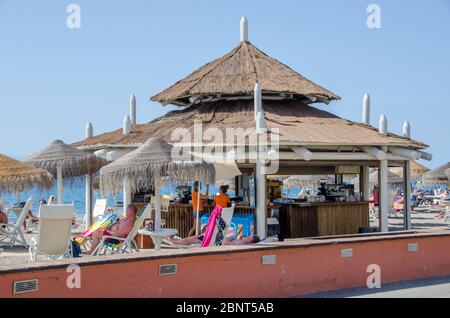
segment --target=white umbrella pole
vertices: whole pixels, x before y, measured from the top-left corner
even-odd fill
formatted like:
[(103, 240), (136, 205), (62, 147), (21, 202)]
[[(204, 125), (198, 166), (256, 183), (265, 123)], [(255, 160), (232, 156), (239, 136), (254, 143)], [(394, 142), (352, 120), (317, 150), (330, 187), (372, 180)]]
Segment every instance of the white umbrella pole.
[(16, 192), (15, 195), (15, 199), (17, 204), (21, 203), (20, 202), (20, 192)]
[(85, 212), (86, 224), (86, 228), (90, 227), (92, 223), (93, 201), (93, 176), (92, 174), (88, 174), (86, 175), (85, 194)]
[(62, 167), (63, 166), (59, 165), (57, 167), (57, 192), (58, 192), (57, 196), (58, 200), (58, 204), (63, 204), (63, 184), (62, 171)]
[(161, 179), (159, 175), (156, 175), (154, 180), (155, 194), (155, 231), (159, 231), (161, 228)]

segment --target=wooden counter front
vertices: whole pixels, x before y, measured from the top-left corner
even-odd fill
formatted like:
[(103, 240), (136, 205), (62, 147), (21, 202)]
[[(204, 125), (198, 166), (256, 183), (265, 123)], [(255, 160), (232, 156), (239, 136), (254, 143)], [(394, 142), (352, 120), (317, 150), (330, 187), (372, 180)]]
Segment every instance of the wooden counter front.
[[(183, 238), (188, 236), (189, 232), (193, 225), (194, 221), (194, 217), (192, 204), (185, 204), (171, 203), (168, 211), (161, 211), (161, 217), (165, 222), (165, 227), (169, 228), (178, 229), (178, 236)], [(254, 212), (254, 210), (248, 206), (242, 205), (236, 205), (234, 213), (237, 214), (249, 214)], [(211, 206), (205, 206), (205, 212), (210, 213), (214, 207)]]
[(369, 202), (347, 202), (345, 203), (314, 203), (302, 205), (285, 205), (280, 208), (280, 218), (281, 236), (285, 238), (294, 238), (341, 235), (352, 234), (358, 233), (360, 228), (369, 226)]

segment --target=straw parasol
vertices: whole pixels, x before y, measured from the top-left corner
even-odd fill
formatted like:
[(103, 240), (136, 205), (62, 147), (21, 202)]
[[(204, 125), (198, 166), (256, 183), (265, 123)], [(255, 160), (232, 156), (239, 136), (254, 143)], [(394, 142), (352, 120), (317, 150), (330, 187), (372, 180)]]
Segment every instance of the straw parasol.
[(430, 185), (437, 184), (448, 184), (449, 176), (450, 162), (448, 162), (436, 168), (429, 171), (423, 175), (423, 183), (426, 184)]
[[(399, 185), (403, 183), (403, 178), (397, 174), (392, 172), (390, 169), (388, 172), (388, 184), (393, 185)], [(379, 171), (375, 170), (369, 175), (369, 183), (373, 185), (374, 184), (378, 184), (378, 172)]]
[(62, 204), (62, 178), (72, 178), (94, 173), (107, 163), (107, 161), (89, 152), (79, 150), (67, 144), (60, 140), (56, 140), (47, 147), (35, 153), (26, 159), (24, 162), (33, 166), (47, 170), (55, 177), (56, 176), (58, 180), (58, 202)]
[[(411, 177), (415, 179), (420, 179), (426, 172), (430, 171), (430, 169), (423, 165), (411, 159), (410, 164), (410, 169)], [(400, 176), (404, 175), (403, 174), (403, 168), (401, 167), (394, 167), (389, 169), (392, 172)]]
[(100, 171), (100, 188), (102, 192), (110, 194), (122, 191), (123, 180), (127, 180), (131, 191), (135, 192), (142, 188), (153, 188), (155, 193), (156, 200), (155, 215), (155, 229), (160, 230), (160, 184), (162, 180), (200, 180), (213, 182), (215, 174), (213, 165), (202, 162), (198, 163), (194, 162), (187, 163), (174, 161), (172, 151), (174, 147), (161, 139), (153, 138), (145, 142), (142, 146), (104, 167)]
[(0, 154), (0, 191), (15, 192), (20, 192), (28, 188), (35, 186), (42, 188), (50, 188), (52, 184), (52, 175), (45, 170), (28, 165), (4, 155)]

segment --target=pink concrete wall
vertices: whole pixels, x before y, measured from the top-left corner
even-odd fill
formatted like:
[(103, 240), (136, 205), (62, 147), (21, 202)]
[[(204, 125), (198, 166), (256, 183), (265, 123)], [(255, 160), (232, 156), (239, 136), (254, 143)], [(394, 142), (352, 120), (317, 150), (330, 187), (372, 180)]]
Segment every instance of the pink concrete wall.
[[(450, 236), (439, 236), (404, 239), (367, 241), (356, 243), (287, 248), (242, 252), (231, 252), (227, 254), (210, 254), (109, 264), (93, 265), (81, 265), (81, 289), (70, 290), (66, 286), (66, 279), (68, 275), (64, 269), (50, 269), (19, 273), (0, 273), (0, 297), (165, 297), (277, 297), (360, 286), (365, 286), (368, 275), (366, 271), (368, 264), (381, 265), (382, 283), (445, 275), (450, 275)], [(28, 279), (39, 278), (39, 292), (16, 296), (11, 294), (13, 281)], [(178, 267), (177, 274), (170, 276), (158, 276), (158, 265), (176, 263)], [(261, 255), (277, 255), (277, 265), (261, 265)], [(353, 256), (349, 258), (341, 258), (341, 248), (353, 248)], [(419, 243), (419, 252), (408, 252), (407, 247), (408, 243)]]

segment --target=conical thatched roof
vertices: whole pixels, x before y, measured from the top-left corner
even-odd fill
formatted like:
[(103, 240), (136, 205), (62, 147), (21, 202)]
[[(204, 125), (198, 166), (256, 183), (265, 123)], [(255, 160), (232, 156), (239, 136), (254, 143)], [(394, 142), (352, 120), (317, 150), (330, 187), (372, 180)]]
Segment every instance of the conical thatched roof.
[(341, 98), (331, 92), (307, 79), (284, 64), (270, 57), (248, 42), (242, 42), (226, 55), (207, 64), (162, 92), (152, 97), (151, 100), (166, 104), (173, 104), (183, 106), (189, 105), (198, 100), (210, 98), (221, 98), (241, 96), (253, 96), (254, 87), (257, 82), (261, 85), (264, 96), (271, 96), (300, 99), (310, 102), (327, 102)]
[(175, 180), (194, 180), (214, 182), (214, 167), (212, 164), (200, 163), (187, 163), (175, 162), (172, 158), (172, 152), (173, 146), (160, 139), (153, 138), (145, 142), (142, 146), (104, 167), (100, 171), (100, 188), (103, 193), (117, 193), (122, 191), (125, 178), (129, 179), (131, 190), (134, 192), (142, 188), (153, 188), (154, 178), (158, 175), (166, 179)]
[(52, 184), (52, 177), (50, 173), (44, 170), (28, 165), (4, 155), (0, 154), (0, 191), (15, 192), (20, 192), (28, 188), (35, 186), (42, 188), (50, 188)]
[[(414, 178), (419, 178), (423, 176), (426, 172), (430, 171), (430, 169), (423, 165), (411, 159), (410, 164), (410, 169), (411, 177)], [(403, 168), (399, 167), (395, 167), (388, 169), (392, 172), (400, 176), (404, 175), (403, 174)]]
[[(305, 104), (299, 101), (264, 101), (263, 106), (266, 125), (269, 130), (278, 129), (280, 133), (280, 142), (288, 143), (292, 142), (307, 145), (383, 145), (408, 146), (422, 148), (428, 147), (425, 144), (392, 134), (385, 136), (379, 133), (378, 129), (344, 119), (330, 113)], [(146, 124), (133, 125), (130, 135), (124, 135), (121, 129), (95, 136), (76, 143), (75, 147), (86, 147), (92, 149), (100, 149), (117, 145), (133, 146), (140, 145), (150, 138), (159, 138), (172, 143), (171, 136), (173, 131), (177, 128), (187, 128), (193, 137), (194, 122), (201, 122), (204, 131), (210, 128), (221, 130), (225, 137), (227, 128), (239, 128), (246, 129), (255, 127), (253, 100), (239, 100), (237, 101), (223, 101), (212, 103), (203, 103), (171, 112)]]
[(449, 179), (449, 176), (450, 162), (447, 163), (442, 165), (425, 173), (423, 177), (423, 183), (428, 184), (447, 184)]
[(27, 158), (24, 162), (33, 166), (47, 170), (55, 177), (57, 173), (57, 166), (62, 165), (63, 178), (69, 178), (76, 177), (92, 173), (94, 173), (107, 163), (107, 161), (88, 152), (79, 150), (71, 146), (66, 144), (60, 140), (56, 140), (44, 149), (39, 151)]

